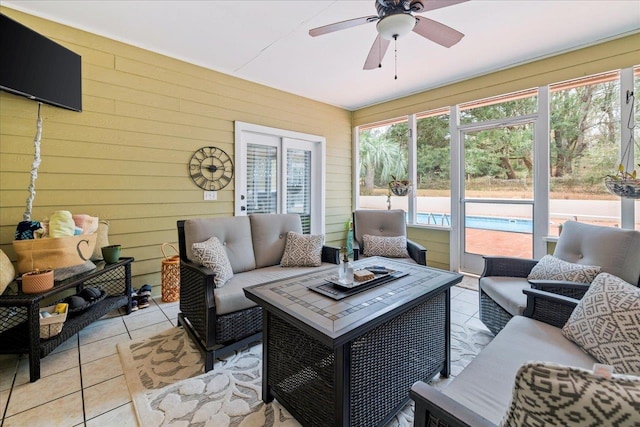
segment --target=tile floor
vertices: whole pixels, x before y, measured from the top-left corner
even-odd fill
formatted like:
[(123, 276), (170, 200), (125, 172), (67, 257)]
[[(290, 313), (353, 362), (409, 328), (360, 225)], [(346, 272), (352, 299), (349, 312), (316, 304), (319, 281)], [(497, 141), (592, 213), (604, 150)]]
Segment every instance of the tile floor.
[[(138, 310), (127, 316), (117, 310), (95, 322), (72, 337), (41, 361), (41, 379), (33, 383), (29, 382), (28, 358), (24, 356), (0, 355), (0, 410), (3, 416), (2, 427), (38, 425), (73, 427), (136, 426), (137, 422), (115, 344), (124, 341), (140, 339), (175, 326), (179, 308), (177, 303), (162, 303), (159, 297), (152, 300), (148, 308)], [(486, 329), (478, 317), (478, 295), (476, 291), (457, 286), (451, 292), (452, 322), (463, 323), (476, 328)]]

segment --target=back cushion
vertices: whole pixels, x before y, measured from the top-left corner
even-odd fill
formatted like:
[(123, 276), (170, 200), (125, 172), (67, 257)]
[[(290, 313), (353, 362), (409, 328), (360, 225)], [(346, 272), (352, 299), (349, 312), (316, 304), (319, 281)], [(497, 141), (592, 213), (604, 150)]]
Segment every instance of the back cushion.
[(251, 231), (253, 238), (253, 251), (255, 255), (256, 268), (265, 267), (279, 264), (281, 260), (285, 248), (287, 233), (293, 231), (302, 234), (302, 229), (300, 216), (296, 214), (250, 214), (249, 218), (251, 225)]
[(354, 213), (354, 237), (364, 250), (363, 241), (363, 235), (382, 236), (387, 237), (406, 236), (406, 223), (405, 212), (400, 209), (395, 210), (356, 210)]
[(600, 266), (602, 271), (618, 276), (627, 282), (638, 286), (640, 275), (640, 231), (627, 230), (611, 227), (598, 226), (572, 221), (564, 222), (562, 233), (555, 248), (553, 255), (565, 261), (586, 265)]
[(236, 217), (204, 218), (187, 220), (184, 225), (186, 250), (188, 259), (193, 262), (199, 262), (194, 254), (192, 247), (193, 243), (203, 242), (214, 236), (217, 237), (224, 247), (228, 257), (234, 273), (239, 273), (245, 271), (256, 269), (249, 218), (245, 216), (238, 216)]

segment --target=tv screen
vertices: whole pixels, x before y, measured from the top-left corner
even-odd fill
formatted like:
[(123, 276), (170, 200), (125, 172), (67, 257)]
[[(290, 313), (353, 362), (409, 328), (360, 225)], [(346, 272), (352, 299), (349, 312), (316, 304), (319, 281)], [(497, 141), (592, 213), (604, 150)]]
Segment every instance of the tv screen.
[(77, 54), (0, 13), (0, 89), (45, 103), (76, 111), (82, 111), (81, 80), (81, 57)]

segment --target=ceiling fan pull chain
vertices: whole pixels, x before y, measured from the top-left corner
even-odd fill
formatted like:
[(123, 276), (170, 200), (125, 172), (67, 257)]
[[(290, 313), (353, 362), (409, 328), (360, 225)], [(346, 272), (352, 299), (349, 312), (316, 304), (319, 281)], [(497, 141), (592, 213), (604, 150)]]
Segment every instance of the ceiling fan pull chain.
[(394, 36), (394, 44), (395, 62), (395, 78), (393, 79), (397, 80), (398, 76), (397, 78), (397, 36), (398, 35)]

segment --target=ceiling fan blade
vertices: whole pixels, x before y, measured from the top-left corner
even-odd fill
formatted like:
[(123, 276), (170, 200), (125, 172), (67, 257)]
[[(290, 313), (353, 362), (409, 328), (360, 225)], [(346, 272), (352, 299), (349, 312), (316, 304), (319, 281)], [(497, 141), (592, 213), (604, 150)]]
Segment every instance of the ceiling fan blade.
[(314, 37), (337, 31), (342, 30), (356, 26), (362, 25), (367, 23), (374, 22), (378, 20), (378, 16), (372, 15), (374, 16), (369, 16), (352, 19), (331, 24), (325, 26), (319, 27), (309, 30), (309, 34)]
[(423, 6), (419, 12), (420, 13), (437, 9), (450, 6), (457, 4), (462, 3), (469, 1), (470, 0), (427, 0), (425, 1), (420, 1)]
[(379, 67), (386, 52), (390, 43), (390, 40), (384, 39), (379, 33), (374, 42), (366, 59), (363, 69), (366, 70), (374, 69)]
[(416, 16), (418, 22), (413, 29), (414, 32), (436, 43), (448, 48), (459, 42), (464, 36), (464, 34), (454, 29), (436, 21), (424, 17)]

